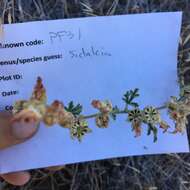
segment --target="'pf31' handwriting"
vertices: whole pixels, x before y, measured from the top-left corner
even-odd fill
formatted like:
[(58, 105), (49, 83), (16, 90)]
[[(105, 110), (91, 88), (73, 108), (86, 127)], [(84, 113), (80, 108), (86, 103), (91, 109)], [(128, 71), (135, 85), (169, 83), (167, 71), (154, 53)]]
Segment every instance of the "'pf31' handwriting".
[(80, 40), (81, 38), (81, 32), (80, 27), (76, 33), (75, 31), (75, 33), (69, 30), (65, 30), (53, 32), (49, 32), (49, 35), (51, 43), (60, 42), (61, 42), (65, 39), (70, 39), (68, 40), (76, 39)]

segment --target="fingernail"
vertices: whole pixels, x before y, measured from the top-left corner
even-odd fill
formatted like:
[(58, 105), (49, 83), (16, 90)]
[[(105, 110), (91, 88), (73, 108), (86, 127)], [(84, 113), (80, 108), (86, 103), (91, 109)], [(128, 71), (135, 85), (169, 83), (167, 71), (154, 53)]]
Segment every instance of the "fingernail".
[(11, 127), (12, 131), (11, 131), (13, 136), (17, 139), (26, 139), (31, 137), (37, 132), (39, 124), (39, 122), (32, 120), (28, 119), (30, 118), (26, 118), (24, 119), (18, 120), (14, 120), (12, 123)]

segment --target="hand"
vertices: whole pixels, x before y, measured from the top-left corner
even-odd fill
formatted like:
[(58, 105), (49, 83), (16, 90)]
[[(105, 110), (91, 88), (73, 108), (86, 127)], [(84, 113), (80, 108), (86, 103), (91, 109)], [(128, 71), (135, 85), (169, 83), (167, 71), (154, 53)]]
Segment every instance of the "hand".
[[(16, 144), (22, 143), (33, 136), (37, 131), (38, 129), (39, 123), (37, 120), (30, 118), (24, 117), (18, 117), (14, 118), (10, 115), (4, 114), (0, 114), (0, 149), (4, 149), (8, 147), (12, 146)], [(11, 184), (20, 186), (26, 184), (30, 179), (30, 174), (27, 172), (14, 172), (16, 173), (12, 173), (0, 175), (4, 180)]]

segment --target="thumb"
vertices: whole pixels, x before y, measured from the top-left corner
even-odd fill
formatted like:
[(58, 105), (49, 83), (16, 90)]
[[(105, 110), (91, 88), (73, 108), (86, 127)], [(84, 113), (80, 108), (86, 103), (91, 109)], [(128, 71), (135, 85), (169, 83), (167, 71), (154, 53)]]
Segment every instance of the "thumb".
[(11, 146), (17, 144), (21, 143), (30, 138), (36, 133), (39, 127), (39, 118), (38, 120), (34, 112), (30, 111), (26, 111), (22, 112), (21, 110), (21, 112), (17, 114), (14, 116), (1, 113), (0, 116), (0, 149), (3, 149)]

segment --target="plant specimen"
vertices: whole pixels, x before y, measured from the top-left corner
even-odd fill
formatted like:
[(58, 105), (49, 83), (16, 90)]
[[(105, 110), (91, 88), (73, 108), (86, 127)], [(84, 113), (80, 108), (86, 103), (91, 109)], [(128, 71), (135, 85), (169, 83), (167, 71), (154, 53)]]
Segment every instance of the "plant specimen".
[(153, 141), (156, 142), (157, 138), (158, 128), (162, 129), (164, 133), (168, 131), (169, 126), (161, 117), (160, 110), (166, 109), (170, 118), (174, 121), (175, 127), (173, 134), (178, 133), (183, 133), (186, 127), (187, 121), (187, 117), (190, 113), (190, 97), (188, 91), (183, 91), (183, 96), (179, 98), (175, 97), (171, 97), (170, 101), (163, 106), (156, 108), (152, 106), (148, 106), (141, 110), (139, 106), (135, 99), (139, 97), (139, 89), (130, 90), (126, 92), (123, 96), (122, 100), (124, 101), (124, 109), (121, 109), (117, 106), (113, 106), (111, 102), (108, 100), (103, 101), (99, 100), (92, 100), (91, 104), (97, 111), (97, 113), (90, 115), (83, 115), (82, 112), (83, 107), (79, 104), (75, 105), (72, 100), (68, 105), (64, 105), (60, 100), (56, 100), (50, 105), (47, 104), (47, 99), (46, 90), (44, 86), (40, 77), (38, 77), (37, 81), (30, 99), (17, 101), (14, 105), (12, 111), (15, 118), (19, 116), (29, 120), (34, 119), (47, 125), (45, 126), (51, 127), (57, 124), (61, 127), (65, 128), (70, 130), (70, 134), (72, 139), (77, 139), (81, 141), (84, 135), (85, 135), (93, 131), (89, 128), (87, 120), (91, 119), (95, 119), (97, 127), (102, 128), (108, 128), (110, 123), (110, 119), (116, 120), (120, 114), (126, 114), (126, 121), (131, 123), (132, 131), (134, 131), (136, 137), (140, 137), (144, 124), (148, 125), (147, 126), (147, 135), (153, 135)]

